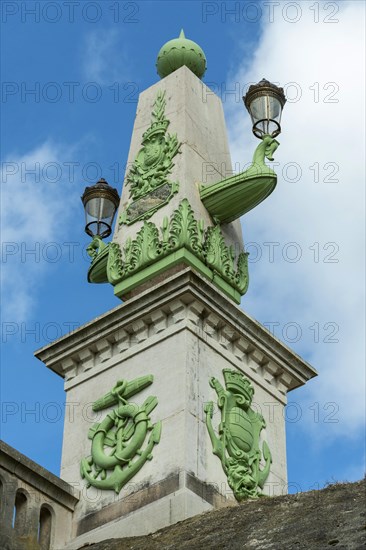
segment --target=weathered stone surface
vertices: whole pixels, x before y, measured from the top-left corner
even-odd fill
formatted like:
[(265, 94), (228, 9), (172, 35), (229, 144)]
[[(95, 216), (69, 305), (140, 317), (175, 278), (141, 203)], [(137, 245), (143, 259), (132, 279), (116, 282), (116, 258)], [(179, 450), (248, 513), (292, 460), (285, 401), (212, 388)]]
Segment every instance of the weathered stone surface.
[(47, 550), (53, 548), (58, 550), (63, 547), (69, 538), (72, 527), (72, 517), (73, 511), (79, 499), (79, 493), (70, 485), (4, 442), (0, 440), (0, 550)]
[[(255, 390), (254, 400), (256, 411), (262, 414), (267, 424), (261, 435), (268, 444), (272, 457), (271, 470), (262, 491), (269, 496), (284, 494), (287, 490), (286, 449), (284, 414), (287, 392), (301, 385), (317, 374), (312, 368), (234, 304), (210, 282), (187, 268), (133, 298), (115, 309), (37, 352), (37, 356), (50, 368), (65, 378), (68, 410), (73, 411), (65, 420), (61, 478), (80, 490), (81, 496), (73, 515), (73, 531), (67, 544), (69, 549), (115, 537), (144, 535), (221, 505), (218, 498), (205, 499), (196, 491), (196, 480), (209, 487), (215, 487), (226, 503), (236, 503), (220, 460), (214, 454), (206, 423), (205, 404), (216, 400), (216, 393), (210, 385), (210, 378), (216, 378), (224, 385), (223, 368), (235, 369), (249, 379)], [(80, 473), (80, 461), (91, 454), (91, 444), (87, 434), (94, 424), (101, 421), (105, 415), (92, 410), (92, 403), (111, 390), (119, 379), (131, 380), (149, 374), (154, 377), (153, 384), (138, 393), (134, 402), (140, 406), (149, 395), (157, 396), (158, 405), (152, 412), (152, 423), (162, 421), (162, 437), (154, 449), (153, 456), (118, 494), (111, 490), (103, 491), (93, 486), (88, 488)], [(167, 492), (155, 489), (179, 471), (179, 489)], [(221, 419), (221, 413), (215, 404), (213, 426), (217, 433)], [(142, 491), (149, 488), (147, 496)]]
[(365, 480), (354, 483), (344, 484), (334, 484), (323, 490), (271, 498), (264, 497), (258, 501), (249, 501), (238, 506), (208, 512), (156, 532), (150, 535), (139, 537), (109, 540), (82, 547), (92, 550), (155, 550), (185, 549), (189, 550), (214, 549), (240, 550), (244, 549), (269, 550), (293, 550), (326, 549), (331, 548), (355, 550), (366, 547), (365, 513)]
[[(142, 146), (143, 135), (151, 124), (151, 115), (158, 92), (165, 92), (166, 105), (164, 114), (169, 121), (168, 134), (177, 134), (178, 143), (181, 143), (180, 152), (173, 159), (173, 168), (168, 177), (169, 182), (179, 182), (179, 190), (167, 204), (158, 210), (150, 219), (157, 227), (161, 226), (164, 216), (169, 216), (178, 206), (182, 199), (187, 198), (192, 206), (196, 218), (204, 220), (206, 227), (212, 226), (211, 218), (200, 198), (199, 183), (207, 184), (214, 183), (232, 174), (232, 168), (226, 132), (222, 101), (200, 79), (184, 66), (140, 93), (131, 141), (126, 173), (117, 220), (130, 203), (132, 199), (130, 195), (131, 187), (127, 182), (127, 175)], [(140, 220), (130, 225), (120, 225), (116, 222), (113, 240), (123, 248), (128, 238), (134, 238), (144, 223)], [(239, 219), (231, 223), (225, 224), (222, 229), (227, 244), (241, 250), (243, 246), (242, 232)]]

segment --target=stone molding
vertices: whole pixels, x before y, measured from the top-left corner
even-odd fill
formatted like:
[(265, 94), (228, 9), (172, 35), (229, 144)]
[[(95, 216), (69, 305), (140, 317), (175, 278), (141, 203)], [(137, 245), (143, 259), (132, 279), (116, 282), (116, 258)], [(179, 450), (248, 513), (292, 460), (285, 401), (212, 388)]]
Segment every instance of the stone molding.
[(275, 337), (264, 327), (245, 313), (213, 285), (198, 274), (187, 268), (163, 282), (63, 337), (37, 351), (35, 355), (51, 369), (65, 379), (65, 390), (69, 388), (153, 345), (177, 332), (186, 329), (192, 332), (268, 391), (284, 403), (287, 392), (304, 384), (317, 374), (314, 369)]
[(80, 519), (76, 526), (76, 535), (77, 537), (128, 515), (141, 508), (179, 491), (190, 491), (215, 508), (219, 508), (227, 506), (234, 506), (235, 502), (221, 494), (214, 484), (205, 483), (189, 472), (184, 471), (180, 471), (165, 478), (147, 487), (140, 489), (124, 498), (120, 501), (110, 504)]

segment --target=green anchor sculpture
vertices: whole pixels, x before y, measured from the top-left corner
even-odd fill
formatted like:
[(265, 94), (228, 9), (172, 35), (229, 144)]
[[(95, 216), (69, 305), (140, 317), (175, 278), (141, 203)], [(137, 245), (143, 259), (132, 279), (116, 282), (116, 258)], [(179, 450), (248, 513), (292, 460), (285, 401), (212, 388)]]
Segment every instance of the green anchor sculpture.
[[(89, 431), (88, 436), (92, 441), (91, 456), (81, 460), (81, 476), (87, 480), (88, 486), (93, 486), (100, 489), (114, 489), (117, 494), (122, 488), (142, 467), (146, 461), (152, 459), (151, 453), (154, 446), (160, 441), (161, 431), (161, 422), (152, 425), (149, 415), (159, 402), (155, 396), (149, 396), (141, 406), (134, 403), (128, 403), (127, 399), (131, 397), (148, 386), (153, 382), (153, 375), (148, 375), (129, 382), (125, 380), (119, 380), (112, 390), (93, 404), (93, 410), (97, 412), (115, 405), (119, 405), (113, 411), (109, 412), (101, 423), (96, 423)], [(142, 450), (147, 434), (151, 430), (146, 447)], [(112, 448), (112, 452), (106, 453), (104, 447)], [(108, 477), (107, 470), (114, 470)], [(138, 458), (134, 460), (136, 454)]]
[[(216, 378), (211, 378), (210, 385), (215, 389), (218, 396), (218, 406), (222, 413), (222, 418), (219, 428), (219, 438), (215, 433), (212, 422), (214, 403), (210, 402), (205, 405), (206, 421), (209, 434), (213, 447), (213, 453), (219, 457), (228, 480), (229, 485), (238, 501), (248, 498), (258, 498), (270, 471), (270, 465), (272, 461), (271, 454), (267, 443), (263, 441), (262, 452), (259, 446), (260, 433), (265, 426), (265, 422), (262, 416), (252, 410), (251, 406), (254, 390), (249, 380), (242, 374), (237, 371), (229, 369), (223, 369), (226, 391)], [(260, 468), (262, 453), (265, 462), (264, 469)]]

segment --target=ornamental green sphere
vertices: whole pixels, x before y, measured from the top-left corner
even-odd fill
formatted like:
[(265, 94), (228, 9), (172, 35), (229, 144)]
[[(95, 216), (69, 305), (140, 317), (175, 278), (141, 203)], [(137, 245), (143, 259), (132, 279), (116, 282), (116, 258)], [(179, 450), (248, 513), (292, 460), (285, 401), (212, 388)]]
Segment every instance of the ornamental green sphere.
[(182, 30), (179, 37), (169, 41), (164, 45), (162, 47), (159, 52), (156, 65), (158, 74), (162, 79), (183, 66), (187, 66), (198, 78), (202, 78), (206, 70), (206, 58), (204, 53), (200, 46), (193, 41), (185, 38), (184, 31)]

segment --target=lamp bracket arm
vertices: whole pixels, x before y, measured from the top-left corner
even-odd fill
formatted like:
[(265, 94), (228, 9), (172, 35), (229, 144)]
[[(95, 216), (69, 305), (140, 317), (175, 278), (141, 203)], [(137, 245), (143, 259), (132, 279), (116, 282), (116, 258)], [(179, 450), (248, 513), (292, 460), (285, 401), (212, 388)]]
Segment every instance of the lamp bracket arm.
[(257, 147), (254, 153), (252, 162), (252, 166), (258, 165), (261, 166), (266, 166), (264, 158), (266, 158), (271, 161), (275, 160), (274, 159), (273, 154), (276, 150), (280, 144), (277, 140), (269, 135), (264, 135), (261, 142)]
[(92, 242), (90, 243), (86, 249), (87, 253), (91, 257), (92, 261), (96, 258), (101, 251), (106, 248), (107, 244), (103, 242), (99, 235), (95, 235), (93, 238)]

